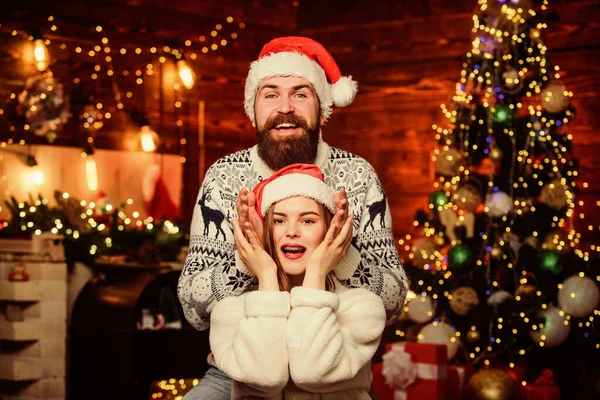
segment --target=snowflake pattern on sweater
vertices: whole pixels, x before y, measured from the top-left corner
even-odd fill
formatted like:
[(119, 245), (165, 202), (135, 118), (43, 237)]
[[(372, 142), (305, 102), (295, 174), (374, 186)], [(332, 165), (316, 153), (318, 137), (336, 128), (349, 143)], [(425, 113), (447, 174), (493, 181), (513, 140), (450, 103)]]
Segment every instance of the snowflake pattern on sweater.
[[(257, 288), (257, 280), (246, 268), (236, 255), (232, 224), (232, 219), (237, 217), (236, 201), (240, 188), (245, 187), (250, 190), (259, 182), (273, 173), (258, 156), (256, 146), (221, 158), (209, 168), (199, 192), (191, 224), (189, 250), (178, 285), (178, 293), (186, 318), (198, 330), (208, 330), (211, 310), (218, 301), (229, 296), (235, 296)], [(345, 287), (365, 288), (381, 297), (385, 306), (388, 323), (393, 322), (399, 315), (409, 286), (393, 240), (391, 216), (383, 188), (372, 166), (363, 158), (320, 142), (316, 163), (324, 174), (326, 183), (337, 191), (345, 187), (349, 204), (354, 220), (353, 247), (360, 253), (359, 262), (333, 271)]]

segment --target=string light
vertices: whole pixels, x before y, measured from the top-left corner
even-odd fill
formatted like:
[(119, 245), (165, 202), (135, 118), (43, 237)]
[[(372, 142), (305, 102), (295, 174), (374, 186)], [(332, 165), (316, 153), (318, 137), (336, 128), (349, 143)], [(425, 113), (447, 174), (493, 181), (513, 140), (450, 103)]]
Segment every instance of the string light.
[(92, 141), (90, 141), (91, 137), (88, 140), (88, 145), (82, 155), (85, 160), (86, 178), (87, 183), (89, 190), (95, 192), (98, 188), (98, 180), (97, 169)]
[[(103, 232), (97, 236), (98, 240), (90, 244), (87, 250), (90, 255), (100, 255), (113, 246), (115, 239), (104, 234), (108, 227), (105, 223), (99, 222), (95, 217), (104, 213), (114, 213), (116, 218), (112, 219), (118, 231), (126, 233), (131, 231), (135, 234), (141, 229), (156, 232), (156, 228), (160, 228), (160, 232), (164, 232), (168, 237), (174, 237), (181, 234), (179, 227), (169, 220), (156, 221), (151, 217), (140, 219), (141, 213), (134, 210), (130, 216), (125, 213), (125, 207), (132, 205), (133, 201), (129, 199), (116, 208), (109, 204), (100, 207), (93, 202), (87, 203), (83, 201), (77, 202), (85, 211), (79, 216), (80, 222), (71, 221), (72, 216), (65, 215), (54, 219), (51, 223), (52, 227), (48, 229), (46, 225), (48, 198), (40, 198), (33, 206), (22, 202), (18, 204), (19, 213), (18, 220), (13, 220), (9, 223), (4, 223), (2, 227), (5, 228), (11, 224), (20, 224), (20, 229), (23, 234), (35, 234), (49, 229), (54, 233), (60, 234), (69, 240), (78, 241), (81, 237), (81, 232)], [(59, 195), (62, 200), (67, 200), (71, 197), (67, 191)], [(127, 240), (124, 236), (118, 240)], [(58, 213), (52, 211), (52, 216)]]
[(157, 133), (152, 130), (149, 125), (145, 125), (141, 127), (139, 135), (140, 135), (140, 139), (142, 150), (145, 152), (154, 152), (156, 149), (156, 141), (158, 137)]
[(37, 39), (34, 43), (34, 56), (36, 68), (40, 71), (44, 71), (48, 68), (49, 60), (49, 53), (43, 39)]
[(177, 64), (178, 73), (182, 82), (187, 89), (192, 89), (196, 80), (196, 76), (194, 72), (187, 62), (183, 59), (177, 60)]
[[(69, 38), (69, 43), (55, 43), (56, 47), (62, 50), (69, 50), (79, 57), (97, 59), (96, 66), (99, 67), (102, 60), (111, 65), (107, 68), (95, 68), (90, 74), (91, 80), (98, 80), (105, 76), (111, 79), (111, 83), (114, 87), (116, 75), (129, 78), (139, 85), (144, 85), (144, 77), (134, 75), (126, 69), (115, 69), (112, 64), (122, 65), (121, 60), (115, 60), (115, 57), (138, 57), (146, 59), (157, 55), (163, 63), (165, 57), (159, 54), (170, 55), (179, 52), (181, 62), (176, 62), (180, 78), (185, 87), (189, 89), (193, 88), (196, 77), (194, 72), (188, 61), (182, 59), (182, 52), (169, 46), (142, 46), (131, 43), (120, 45), (117, 52), (109, 44), (109, 37), (112, 29), (99, 25), (94, 28), (99, 35), (97, 44), (90, 44), (86, 42), (78, 43), (79, 38)], [(197, 59), (198, 54), (208, 54), (208, 45), (213, 51), (228, 45), (228, 40), (217, 35), (209, 35), (214, 42), (207, 40), (205, 35), (198, 35), (183, 40), (190, 60)], [(39, 70), (46, 70), (50, 61), (47, 47), (51, 41), (39, 39), (34, 42), (34, 59)], [(236, 28), (233, 17), (229, 16), (226, 19), (227, 24), (216, 24), (214, 31), (224, 34), (227, 27), (231, 34), (231, 40), (236, 40), (239, 36), (237, 31), (232, 32)], [(22, 30), (8, 28), (7, 24), (1, 24), (0, 29), (0, 34), (7, 34), (14, 37), (26, 40), (32, 40), (30, 35)], [(47, 21), (51, 22), (49, 32), (56, 32), (64, 22), (56, 20), (53, 16), (49, 16)], [(16, 127), (11, 124), (8, 130), (14, 134), (18, 134), (20, 130), (28, 130), (29, 126)], [(121, 101), (116, 99), (115, 110), (123, 110), (124, 106)], [(191, 51), (195, 44), (202, 44), (198, 52)], [(146, 75), (153, 75), (153, 68), (147, 68)], [(241, 22), (236, 26), (240, 29), (245, 29), (245, 24)], [(76, 77), (72, 80), (77, 84), (81, 79)]]

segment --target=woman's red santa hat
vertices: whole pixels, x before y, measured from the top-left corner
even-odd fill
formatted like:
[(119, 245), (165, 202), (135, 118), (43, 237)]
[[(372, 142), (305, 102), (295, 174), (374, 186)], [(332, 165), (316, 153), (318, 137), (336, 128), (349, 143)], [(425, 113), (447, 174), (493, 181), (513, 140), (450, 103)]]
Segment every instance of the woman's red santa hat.
[(333, 106), (343, 107), (352, 103), (357, 92), (357, 82), (353, 80), (351, 76), (342, 76), (337, 64), (329, 52), (319, 43), (309, 38), (304, 37), (289, 36), (274, 39), (264, 46), (257, 61), (252, 62), (246, 82), (244, 107), (246, 113), (251, 120), (255, 122), (254, 106), (258, 88), (263, 80), (276, 76), (291, 76), (304, 78), (311, 83), (318, 96), (320, 103), (322, 116), (326, 121), (331, 114)]
[(293, 164), (279, 170), (268, 178), (258, 183), (253, 190), (256, 197), (256, 201), (255, 208), (259, 216), (263, 219), (272, 205), (279, 201), (292, 197), (300, 196), (310, 198), (323, 205), (334, 215), (336, 210), (335, 199), (335, 191), (324, 182), (323, 174), (317, 166), (312, 164)]

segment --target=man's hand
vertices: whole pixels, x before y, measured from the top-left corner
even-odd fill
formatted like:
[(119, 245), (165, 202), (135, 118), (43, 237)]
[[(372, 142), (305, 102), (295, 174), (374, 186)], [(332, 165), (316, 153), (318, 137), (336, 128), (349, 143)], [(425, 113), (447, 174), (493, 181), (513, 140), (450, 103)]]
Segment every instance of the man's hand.
[[(255, 234), (258, 244), (262, 247), (264, 247), (263, 242), (263, 223), (255, 208), (256, 201), (255, 194), (244, 187), (240, 191), (236, 203), (237, 210), (240, 226), (243, 227), (248, 223), (250, 223)], [(244, 229), (244, 234), (246, 233)]]

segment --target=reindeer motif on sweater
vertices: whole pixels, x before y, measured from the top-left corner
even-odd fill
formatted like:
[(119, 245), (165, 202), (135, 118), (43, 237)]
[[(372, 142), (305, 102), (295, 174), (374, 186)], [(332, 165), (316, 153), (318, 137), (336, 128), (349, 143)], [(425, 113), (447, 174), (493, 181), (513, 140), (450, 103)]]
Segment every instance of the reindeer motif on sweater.
[(211, 193), (213, 189), (212, 185), (207, 183), (202, 189), (202, 194), (197, 204), (200, 206), (204, 224), (204, 235), (209, 237), (210, 225), (211, 223), (215, 225), (216, 230), (217, 230), (215, 239), (219, 239), (219, 234), (222, 234), (224, 240), (226, 240), (226, 236), (221, 226), (225, 218), (222, 212), (218, 210), (209, 207), (208, 203), (211, 199)]
[(369, 219), (364, 229), (366, 231), (369, 226), (373, 230), (375, 230), (374, 223), (377, 217), (379, 217), (380, 229), (385, 229), (385, 215), (387, 207), (387, 203), (385, 194), (383, 189), (379, 181), (377, 181), (377, 185), (378, 190), (381, 195), (381, 199), (372, 203), (367, 205), (369, 215)]

